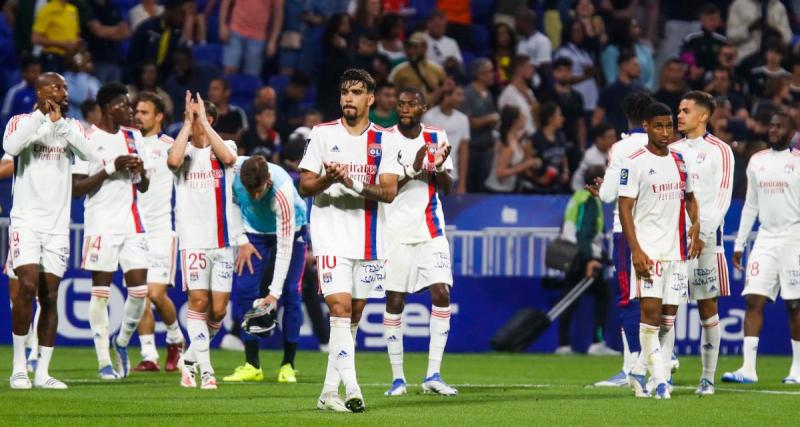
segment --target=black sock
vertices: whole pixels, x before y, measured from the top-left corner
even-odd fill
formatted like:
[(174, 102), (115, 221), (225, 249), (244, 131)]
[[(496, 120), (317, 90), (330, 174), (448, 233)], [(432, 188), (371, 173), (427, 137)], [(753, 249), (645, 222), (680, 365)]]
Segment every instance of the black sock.
[(259, 351), (259, 340), (244, 340), (246, 361), (251, 365), (256, 368), (260, 368)]
[(288, 363), (294, 368), (294, 363), (298, 344), (284, 341), (283, 345), (284, 351), (284, 355), (282, 363), (281, 361), (281, 366), (282, 366)]

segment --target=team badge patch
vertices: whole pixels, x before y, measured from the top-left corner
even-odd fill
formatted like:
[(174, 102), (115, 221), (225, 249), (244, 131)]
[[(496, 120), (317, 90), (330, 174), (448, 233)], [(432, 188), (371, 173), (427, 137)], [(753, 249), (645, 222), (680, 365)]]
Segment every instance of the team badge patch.
[(699, 164), (703, 163), (706, 157), (706, 153), (702, 152), (699, 152), (696, 159), (696, 163)]
[(380, 157), (382, 154), (382, 150), (380, 145), (378, 144), (369, 144), (367, 152), (369, 157)]
[(620, 174), (620, 185), (627, 185), (629, 173), (629, 170), (626, 168), (622, 168)]
[(325, 283), (327, 284), (332, 282), (332, 274), (330, 273), (324, 273), (322, 276), (323, 283)]
[(786, 174), (790, 174), (794, 172), (794, 165), (790, 164), (786, 164), (784, 170)]

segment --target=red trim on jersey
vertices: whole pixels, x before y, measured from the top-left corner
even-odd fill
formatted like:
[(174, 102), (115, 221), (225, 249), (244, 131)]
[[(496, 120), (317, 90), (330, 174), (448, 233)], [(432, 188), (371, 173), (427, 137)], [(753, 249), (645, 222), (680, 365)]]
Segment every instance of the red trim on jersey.
[[(217, 231), (218, 247), (221, 248), (227, 246), (225, 235), (226, 222), (225, 219), (225, 204), (223, 198), (223, 191), (222, 186), (226, 184), (223, 179), (215, 178), (215, 209), (217, 221)], [(210, 160), (212, 171), (216, 171), (219, 170), (224, 175), (225, 172), (217, 159), (212, 157)]]
[[(436, 215), (437, 205), (437, 183), (435, 173), (432, 177), (430, 173), (425, 173), (427, 177), (428, 197), (428, 202), (425, 209), (425, 220), (431, 239), (442, 235), (441, 227), (439, 225), (439, 219)], [(425, 143), (429, 148), (427, 151), (427, 160), (432, 166), (435, 162), (435, 150), (438, 144), (437, 134), (423, 131), (423, 138)], [(434, 148), (434, 153), (431, 152), (430, 147)]]
[(176, 264), (176, 253), (177, 237), (172, 237), (170, 257), (170, 264), (169, 283), (174, 283), (174, 279)]
[(338, 124), (340, 121), (340, 119), (336, 119), (338, 120), (335, 120), (327, 122), (317, 124), (316, 127), (318, 127), (329, 126)]
[[(680, 209), (678, 231), (681, 256), (681, 260), (686, 260), (687, 258), (686, 224), (685, 211), (685, 190), (682, 198), (681, 196)], [(682, 187), (685, 186), (687, 177), (685, 164), (680, 154), (674, 151), (669, 151), (674, 161), (679, 174), (679, 177)], [(683, 164), (683, 170), (680, 169)]]
[(730, 288), (727, 264), (724, 254), (717, 254), (718, 272), (718, 276), (720, 284), (720, 296), (730, 296)]
[[(131, 212), (133, 216), (136, 234), (145, 232), (138, 208), (137, 195), (137, 184), (131, 184), (132, 195)], [(125, 143), (126, 148), (129, 154), (134, 155), (138, 154), (136, 149), (134, 136), (132, 128), (120, 127)]]
[(288, 202), (284, 194), (279, 191), (275, 191), (275, 195), (282, 217), (280, 227), (280, 235), (284, 236), (288, 236), (291, 234), (290, 225), (290, 217), (289, 219), (290, 212)]
[[(371, 260), (377, 258), (377, 237), (374, 233), (376, 230), (376, 225), (378, 213), (377, 202), (364, 198), (364, 259)], [(374, 166), (377, 168), (376, 160), (378, 156), (370, 155), (371, 147), (380, 144), (380, 133), (370, 128), (367, 132), (366, 156), (368, 168)], [(377, 169), (375, 174), (368, 174), (368, 180), (367, 184), (376, 184)]]
[(707, 133), (704, 137), (704, 139), (719, 149), (722, 157), (723, 163), (723, 175), (722, 188), (727, 188), (731, 186), (730, 179), (730, 170), (731, 168), (730, 159), (726, 150), (727, 146), (725, 143), (711, 134)]
[(180, 251), (181, 253), (181, 260), (182, 282), (182, 287), (183, 291), (187, 291), (188, 287), (188, 285), (186, 276), (188, 267), (187, 268), (186, 257), (186, 251), (185, 249)]
[(634, 159), (639, 156), (645, 153), (647, 150), (643, 148), (641, 148), (635, 152), (628, 157), (630, 159)]

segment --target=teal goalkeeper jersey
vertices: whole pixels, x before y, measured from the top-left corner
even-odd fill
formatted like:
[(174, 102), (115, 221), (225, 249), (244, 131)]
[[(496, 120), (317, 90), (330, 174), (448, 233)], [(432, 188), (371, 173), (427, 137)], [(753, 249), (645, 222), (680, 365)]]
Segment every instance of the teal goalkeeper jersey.
[(286, 199), (292, 201), (294, 209), (294, 224), (297, 229), (307, 224), (307, 212), (306, 203), (297, 191), (289, 174), (281, 167), (272, 163), (268, 163), (272, 186), (260, 200), (252, 200), (241, 181), (240, 174), (241, 165), (250, 157), (244, 156), (239, 156), (235, 168), (235, 178), (233, 184), (234, 200), (239, 206), (242, 214), (245, 230), (250, 233), (267, 234), (273, 234), (277, 232), (278, 213), (279, 203), (274, 203), (277, 191), (283, 192)]

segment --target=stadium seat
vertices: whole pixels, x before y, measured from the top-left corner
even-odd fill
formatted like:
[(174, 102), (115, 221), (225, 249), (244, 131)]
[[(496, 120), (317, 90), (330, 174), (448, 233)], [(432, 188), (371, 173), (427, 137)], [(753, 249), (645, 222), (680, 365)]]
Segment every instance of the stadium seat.
[(489, 31), (485, 25), (479, 24), (474, 24), (471, 26), (472, 32), (472, 45), (470, 50), (474, 53), (479, 56), (485, 56), (488, 51), (489, 47), (489, 38), (490, 36)]
[(193, 46), (193, 54), (196, 61), (209, 63), (221, 67), (222, 63), (222, 53), (223, 47), (221, 44), (213, 43), (209, 43), (205, 45), (197, 45)]
[(487, 23), (491, 22), (491, 20), (495, 5), (495, 0), (471, 0), (471, 5), (472, 23)]
[(285, 88), (289, 82), (289, 76), (282, 74), (278, 73), (271, 76), (266, 84), (271, 87), (275, 90), (277, 94), (282, 94)]
[(234, 74), (226, 76), (231, 88), (231, 92), (230, 103), (236, 105), (245, 109), (249, 109), (251, 103), (258, 89), (262, 87), (263, 83), (259, 77), (252, 76), (241, 74)]

